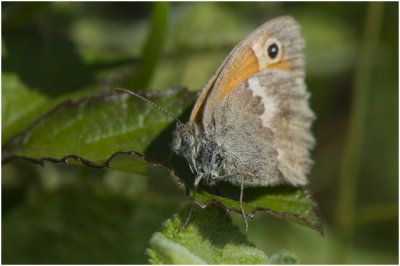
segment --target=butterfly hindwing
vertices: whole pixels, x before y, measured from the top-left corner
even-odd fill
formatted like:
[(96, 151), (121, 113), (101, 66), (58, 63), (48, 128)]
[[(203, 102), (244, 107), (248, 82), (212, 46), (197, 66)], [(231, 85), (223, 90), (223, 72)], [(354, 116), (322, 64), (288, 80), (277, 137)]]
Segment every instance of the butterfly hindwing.
[[(308, 106), (308, 95), (302, 77), (297, 77), (291, 73), (279, 70), (268, 70), (255, 74), (235, 87), (217, 106), (213, 114), (215, 122), (215, 138), (217, 143), (226, 154), (226, 166), (227, 174), (246, 175), (245, 183), (247, 186), (268, 185), (287, 183), (294, 185), (303, 185), (307, 182), (306, 175), (311, 164), (309, 156), (309, 150), (313, 146), (314, 140), (310, 132), (310, 127), (314, 116)], [(232, 178), (231, 183), (237, 183), (238, 178)]]

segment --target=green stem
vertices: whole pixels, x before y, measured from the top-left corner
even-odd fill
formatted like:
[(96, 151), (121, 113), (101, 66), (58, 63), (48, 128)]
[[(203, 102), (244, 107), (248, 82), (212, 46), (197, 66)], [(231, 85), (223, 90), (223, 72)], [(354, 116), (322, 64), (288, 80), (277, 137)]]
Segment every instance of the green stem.
[(137, 72), (133, 78), (126, 81), (125, 86), (132, 90), (146, 90), (150, 82), (160, 58), (162, 51), (167, 30), (168, 6), (168, 2), (155, 2), (153, 5), (152, 19), (152, 23), (151, 30), (142, 51), (140, 66)]
[(394, 203), (376, 204), (359, 207), (356, 213), (357, 215), (355, 222), (355, 226), (366, 226), (379, 223), (391, 221), (397, 221), (398, 217), (398, 202), (392, 202)]
[(338, 251), (337, 258), (341, 258), (344, 262), (346, 258), (346, 252), (352, 240), (357, 190), (358, 181), (360, 170), (360, 164), (366, 119), (367, 106), (369, 94), (369, 88), (371, 80), (374, 61), (374, 56), (377, 48), (379, 35), (383, 18), (384, 4), (379, 2), (369, 2), (367, 10), (365, 27), (354, 82), (350, 118), (348, 124), (348, 131), (343, 153), (340, 175), (336, 219), (336, 228), (339, 235)]

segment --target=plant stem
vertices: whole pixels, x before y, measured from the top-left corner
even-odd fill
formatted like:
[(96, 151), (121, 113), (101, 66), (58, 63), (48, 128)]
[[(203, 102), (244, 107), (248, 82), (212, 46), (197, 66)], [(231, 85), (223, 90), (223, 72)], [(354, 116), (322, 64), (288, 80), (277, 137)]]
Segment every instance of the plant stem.
[(354, 228), (354, 216), (356, 205), (357, 188), (360, 169), (360, 165), (366, 120), (367, 106), (369, 94), (369, 88), (371, 80), (374, 61), (374, 56), (377, 48), (379, 35), (383, 18), (384, 4), (379, 2), (368, 2), (365, 26), (354, 82), (351, 108), (347, 134), (343, 153), (338, 192), (338, 198), (336, 210), (336, 228), (339, 238), (338, 248), (336, 258), (342, 260), (335, 263), (340, 263), (345, 262), (347, 250), (351, 245)]
[(137, 72), (133, 78), (126, 81), (126, 86), (131, 90), (146, 90), (150, 82), (156, 67), (161, 55), (167, 30), (168, 7), (169, 7), (167, 2), (153, 2), (152, 21), (151, 30), (142, 51), (140, 66)]

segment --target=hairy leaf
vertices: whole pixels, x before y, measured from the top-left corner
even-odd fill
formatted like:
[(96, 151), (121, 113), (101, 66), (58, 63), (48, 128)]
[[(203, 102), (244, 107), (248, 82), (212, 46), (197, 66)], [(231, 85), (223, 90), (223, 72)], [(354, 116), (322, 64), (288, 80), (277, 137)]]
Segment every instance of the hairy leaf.
[(296, 256), (294, 254), (284, 251), (277, 253), (270, 256), (267, 262), (267, 264), (286, 264), (284, 265), (293, 264), (298, 264), (298, 260)]
[(173, 219), (166, 220), (161, 232), (155, 233), (150, 241), (150, 247), (147, 251), (150, 263), (157, 264), (265, 264), (268, 258), (263, 252), (255, 248), (245, 237), (237, 226), (233, 225), (230, 217), (226, 215), (220, 208), (210, 207), (204, 212), (198, 209), (193, 211), (193, 221), (185, 230), (178, 232), (186, 213), (186, 209), (179, 215), (175, 215)]

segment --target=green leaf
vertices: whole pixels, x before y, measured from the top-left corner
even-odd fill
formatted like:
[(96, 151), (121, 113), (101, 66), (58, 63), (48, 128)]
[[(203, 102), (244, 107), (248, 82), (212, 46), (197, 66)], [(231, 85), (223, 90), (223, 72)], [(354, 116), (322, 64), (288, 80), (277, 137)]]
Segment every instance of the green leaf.
[[(316, 213), (317, 206), (310, 193), (306, 190), (302, 188), (297, 188), (290, 186), (279, 186), (275, 187), (244, 188), (244, 192), (243, 209), (247, 216), (254, 218), (255, 213), (258, 211), (264, 212), (268, 215), (274, 216), (310, 227), (318, 231), (323, 235), (323, 228), (320, 220)], [(233, 211), (241, 213), (239, 204), (240, 188), (224, 182), (222, 182), (213, 187), (202, 186), (196, 195), (196, 201), (197, 205), (204, 208), (214, 202), (225, 208), (228, 212)], [(191, 190), (191, 196), (194, 194)]]
[[(158, 138), (163, 135), (162, 131), (168, 128), (169, 132), (174, 128), (175, 124), (171, 124), (172, 118), (167, 116), (152, 106), (136, 98), (125, 94), (114, 93), (93, 95), (76, 100), (65, 101), (37, 119), (34, 123), (21, 134), (16, 136), (4, 146), (5, 156), (19, 156), (37, 159), (48, 157), (59, 159), (71, 154), (75, 154), (93, 162), (103, 163), (114, 153), (118, 151), (134, 151), (144, 152), (149, 149), (146, 154), (152, 154), (157, 158), (167, 153), (169, 143)], [(151, 92), (146, 95), (152, 101), (168, 110), (172, 113), (179, 114), (189, 107), (193, 101), (195, 95), (183, 89), (172, 89), (161, 92)]]
[(12, 136), (25, 129), (36, 119), (41, 115), (47, 112), (59, 104), (67, 99), (73, 99), (80, 98), (85, 95), (89, 94), (92, 90), (88, 89), (71, 93), (57, 95), (57, 97), (49, 97), (40, 91), (29, 88), (26, 84), (22, 82), (18, 75), (10, 72), (10, 73), (2, 73), (2, 144), (6, 143)]
[(298, 264), (298, 260), (296, 256), (290, 252), (282, 251), (282, 252), (274, 254), (270, 256), (267, 262), (267, 264), (286, 264), (284, 265), (293, 264)]
[(48, 98), (36, 91), (29, 90), (26, 85), (21, 82), (16, 74), (10, 73), (3, 73), (2, 76), (2, 142), (9, 139), (12, 135), (16, 133), (34, 119), (37, 114), (36, 109), (48, 101)]
[(150, 242), (153, 249), (148, 250), (149, 257), (151, 258), (150, 261), (153, 264), (206, 264), (206, 262), (197, 256), (192, 253), (185, 247), (171, 240), (164, 236), (160, 233), (156, 233), (152, 238)]
[(192, 221), (185, 229), (180, 232), (178, 230), (186, 214), (186, 209), (179, 215), (175, 215), (173, 219), (167, 220), (163, 226), (161, 232), (155, 233), (150, 241), (150, 248), (146, 251), (149, 258), (149, 262), (155, 264), (264, 264), (268, 258), (263, 252), (255, 248), (245, 237), (237, 226), (233, 225), (231, 218), (224, 213), (220, 208), (213, 206), (204, 211), (195, 208), (192, 214)]

